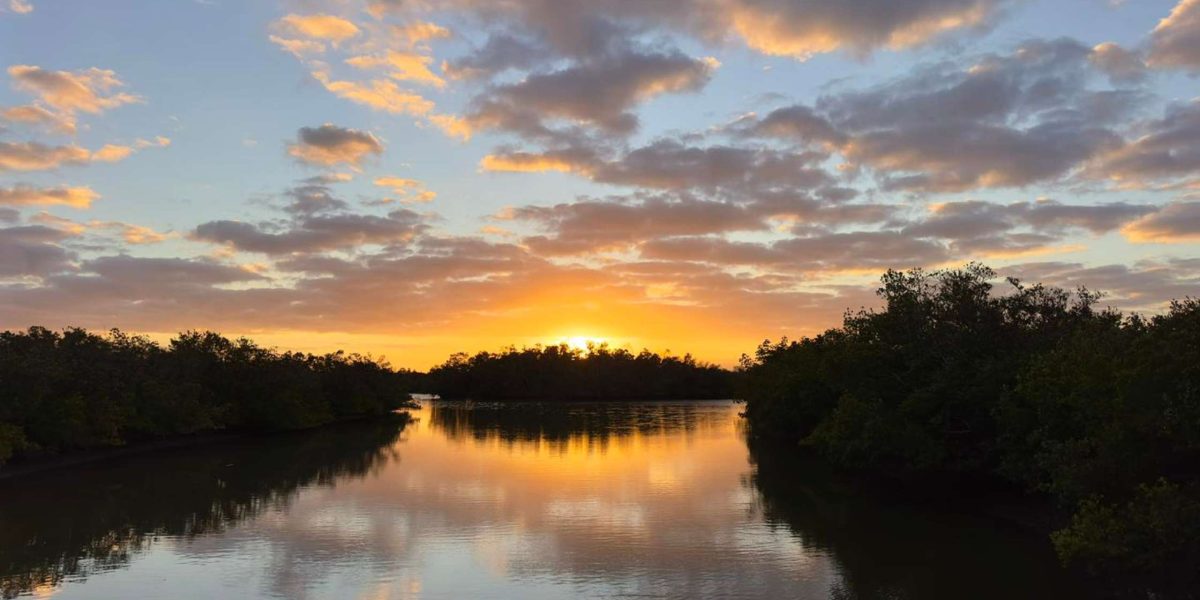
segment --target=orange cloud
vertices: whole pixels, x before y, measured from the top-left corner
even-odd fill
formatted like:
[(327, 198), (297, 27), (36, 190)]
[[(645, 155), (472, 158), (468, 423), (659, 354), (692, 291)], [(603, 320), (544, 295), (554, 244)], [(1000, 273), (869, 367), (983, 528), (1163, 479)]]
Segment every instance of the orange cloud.
[(1175, 202), (1154, 213), (1149, 214), (1129, 224), (1122, 229), (1123, 235), (1131, 241), (1138, 243), (1192, 243), (1200, 241), (1200, 202)]
[(1151, 34), (1150, 48), (1148, 61), (1151, 66), (1158, 68), (1178, 68), (1194, 72), (1200, 72), (1200, 0), (1180, 0), (1168, 16), (1160, 21)]
[(10, 122), (41, 125), (47, 128), (67, 134), (74, 134), (77, 129), (74, 118), (69, 115), (56, 114), (38, 105), (23, 105), (10, 107), (0, 111), (0, 117)]
[(80, 209), (88, 208), (94, 200), (101, 196), (88, 187), (69, 187), (39, 188), (23, 184), (18, 184), (9, 188), (0, 187), (0, 206), (60, 205)]
[(134, 152), (134, 148), (128, 146), (107, 144), (98, 150), (92, 153), (90, 157), (92, 161), (107, 162), (118, 162), (125, 159)]
[(17, 88), (37, 96), (40, 101), (67, 114), (79, 111), (95, 114), (127, 104), (141, 102), (141, 98), (135, 95), (124, 93), (107, 94), (111, 90), (125, 85), (116, 77), (114, 71), (95, 68), (74, 72), (46, 70), (40, 67), (28, 65), (15, 65), (8, 68), (7, 72), (14, 81)]
[(308, 40), (287, 38), (275, 35), (269, 35), (268, 39), (288, 52), (299, 58), (303, 58), (308, 54), (319, 54), (325, 51), (326, 47), (324, 43), (316, 40)]
[(436, 198), (436, 193), (426, 189), (423, 183), (414, 179), (394, 177), (381, 177), (374, 180), (374, 185), (390, 189), (395, 194), (401, 197), (401, 201), (407, 203), (424, 203), (429, 202)]
[(568, 172), (574, 172), (578, 170), (578, 166), (565, 159), (545, 155), (519, 152), (499, 155), (493, 154), (485, 155), (480, 162), (480, 166), (484, 171), (503, 172), (545, 172), (549, 171)]
[(333, 80), (326, 72), (318, 71), (312, 74), (328, 90), (338, 96), (354, 102), (368, 106), (376, 110), (397, 114), (425, 115), (434, 109), (434, 103), (418, 94), (402, 90), (393, 82), (386, 80), (372, 80), (365, 84), (349, 81)]
[(434, 39), (444, 39), (451, 36), (450, 30), (431, 22), (421, 21), (416, 21), (407, 24), (394, 26), (390, 29), (392, 35), (405, 41), (407, 46), (413, 47)]
[(344, 41), (358, 35), (360, 31), (355, 24), (347, 20), (336, 16), (325, 14), (302, 15), (290, 14), (279, 20), (282, 27), (295, 34), (315, 39), (328, 40), (336, 43)]
[(127, 243), (137, 245), (159, 243), (171, 237), (169, 234), (158, 232), (148, 227), (120, 222), (94, 222), (89, 223), (90, 226), (117, 230), (119, 232), (121, 239)]
[(357, 56), (347, 59), (345, 63), (360, 69), (368, 69), (383, 68), (388, 70), (388, 75), (395, 79), (403, 81), (411, 81), (440, 88), (445, 86), (447, 82), (428, 68), (433, 59), (428, 56), (412, 53), (389, 50), (385, 56)]
[(474, 133), (471, 125), (468, 121), (453, 115), (436, 114), (428, 116), (428, 120), (449, 137), (456, 138), (464, 141), (468, 141)]
[(0, 142), (0, 170), (30, 171), (51, 169), (63, 165), (75, 165), (88, 163), (93, 154), (86, 149), (76, 145), (56, 146), (49, 146), (34, 142)]

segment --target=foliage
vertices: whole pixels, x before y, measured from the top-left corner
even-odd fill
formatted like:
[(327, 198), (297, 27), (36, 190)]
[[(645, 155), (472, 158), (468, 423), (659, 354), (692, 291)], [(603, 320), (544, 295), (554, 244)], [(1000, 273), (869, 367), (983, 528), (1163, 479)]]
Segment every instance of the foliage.
[(682, 357), (664, 356), (644, 350), (636, 355), (624, 349), (611, 349), (606, 344), (590, 345), (587, 351), (563, 345), (517, 349), (511, 347), (499, 353), (481, 352), (472, 356), (462, 353), (452, 355), (447, 361), (431, 370), (428, 376), (429, 390), (445, 399), (505, 400), (526, 399), (577, 400), (623, 399), (715, 399), (732, 397), (732, 373), (717, 366), (696, 361), (689, 354)]
[(338, 353), (320, 356), (261, 348), (247, 339), (230, 340), (212, 332), (183, 332), (164, 348), (145, 338), (114, 330), (103, 336), (72, 328), (60, 333), (35, 326), (24, 332), (0, 332), (0, 465), (8, 458), (55, 454), (73, 450), (113, 446), (165, 436), (224, 430), (280, 430), (305, 428), (354, 417), (383, 414), (405, 406), (413, 382), (411, 373), (398, 372), (368, 357)]
[(842, 466), (924, 478), (986, 477), (1017, 483), (1049, 496), (1075, 514), (1070, 526), (1055, 535), (1056, 546), (1064, 561), (1159, 586), (1166, 580), (1174, 588), (1185, 571), (1192, 586), (1200, 582), (1193, 568), (1197, 554), (1195, 530), (1180, 526), (1200, 505), (1200, 300), (1174, 301), (1167, 313), (1147, 319), (1094, 308), (1100, 295), (1081, 289), (1075, 293), (1009, 279), (1012, 291), (1001, 295), (990, 283), (996, 273), (975, 263), (957, 270), (887, 272), (878, 291), (885, 307), (846, 314), (842, 327), (799, 341), (764, 342), (741, 366), (752, 434), (799, 444)]

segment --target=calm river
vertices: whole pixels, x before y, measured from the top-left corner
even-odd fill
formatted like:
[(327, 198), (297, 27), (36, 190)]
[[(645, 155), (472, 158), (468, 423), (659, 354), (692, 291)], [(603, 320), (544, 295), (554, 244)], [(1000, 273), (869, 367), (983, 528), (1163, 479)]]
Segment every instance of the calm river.
[(789, 457), (750, 454), (735, 404), (729, 402), (481, 405), (426, 402), (411, 424), (377, 423), (166, 451), (0, 482), (0, 592), (5, 598), (118, 599), (333, 598), (337, 599), (482, 598), (1063, 598), (1079, 594), (1060, 573), (1046, 540), (998, 522), (874, 500)]

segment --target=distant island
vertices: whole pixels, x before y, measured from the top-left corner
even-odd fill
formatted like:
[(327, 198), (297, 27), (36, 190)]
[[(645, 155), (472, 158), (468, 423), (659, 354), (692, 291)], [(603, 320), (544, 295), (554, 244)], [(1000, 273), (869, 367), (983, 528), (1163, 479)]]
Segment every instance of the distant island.
[(591, 344), (586, 350), (562, 344), (519, 349), (509, 348), (497, 353), (481, 352), (472, 356), (465, 353), (454, 354), (444, 363), (430, 370), (425, 384), (429, 391), (444, 399), (505, 400), (617, 400), (732, 399), (735, 393), (734, 373), (715, 365), (697, 361), (691, 355), (665, 356), (645, 350), (635, 354), (625, 349), (614, 349), (605, 344)]

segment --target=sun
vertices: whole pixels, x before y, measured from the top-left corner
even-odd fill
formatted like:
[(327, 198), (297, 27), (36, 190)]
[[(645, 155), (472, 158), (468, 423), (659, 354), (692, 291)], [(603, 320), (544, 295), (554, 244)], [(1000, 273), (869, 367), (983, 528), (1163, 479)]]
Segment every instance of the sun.
[(563, 337), (559, 343), (566, 344), (569, 348), (587, 353), (589, 344), (593, 346), (598, 346), (607, 342), (606, 338), (595, 336), (584, 336), (576, 335)]

